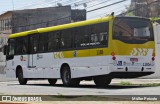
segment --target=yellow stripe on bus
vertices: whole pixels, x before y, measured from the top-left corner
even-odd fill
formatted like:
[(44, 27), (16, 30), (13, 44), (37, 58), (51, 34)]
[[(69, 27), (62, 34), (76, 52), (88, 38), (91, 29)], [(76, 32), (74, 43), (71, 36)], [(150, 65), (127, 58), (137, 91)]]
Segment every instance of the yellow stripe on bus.
[[(69, 58), (80, 57), (84, 57), (101, 56), (111, 56), (111, 53), (114, 52), (116, 56), (117, 55), (123, 56), (125, 55), (126, 57), (126, 55), (131, 57), (134, 52), (134, 56), (138, 56), (139, 52), (140, 54), (140, 49), (143, 56), (146, 56), (148, 54), (148, 50), (151, 49), (153, 49), (153, 53), (155, 54), (155, 47), (154, 49), (155, 45), (154, 42), (150, 41), (143, 44), (127, 44), (117, 40), (113, 40), (111, 46), (110, 44), (110, 49), (109, 47), (107, 48), (100, 48), (88, 49), (78, 50), (66, 51), (54, 52), (54, 56), (55, 60), (57, 57), (58, 59), (61, 58)], [(136, 52), (133, 51), (134, 48)], [(113, 47), (114, 45), (114, 49)]]
[(83, 57), (87, 57), (96, 56), (101, 56), (112, 55), (109, 53), (111, 53), (108, 48), (97, 48), (93, 49), (89, 49), (77, 50), (67, 51), (55, 52), (54, 51), (53, 56), (55, 59), (59, 58), (57, 59), (66, 58)]
[[(141, 50), (141, 48), (143, 52), (143, 49), (153, 49), (154, 54), (155, 52), (155, 42), (154, 41), (150, 41), (143, 44), (129, 44), (122, 42), (118, 40), (113, 40), (111, 46), (111, 47), (115, 47), (111, 49), (113, 50), (112, 51), (117, 55), (131, 55), (132, 52), (134, 48), (138, 51)], [(137, 52), (136, 56), (138, 56), (138, 52)]]
[(38, 31), (36, 30), (30, 30), (32, 31), (27, 31), (13, 34), (9, 35), (8, 39), (9, 38), (13, 38), (25, 36), (32, 34), (38, 33)]

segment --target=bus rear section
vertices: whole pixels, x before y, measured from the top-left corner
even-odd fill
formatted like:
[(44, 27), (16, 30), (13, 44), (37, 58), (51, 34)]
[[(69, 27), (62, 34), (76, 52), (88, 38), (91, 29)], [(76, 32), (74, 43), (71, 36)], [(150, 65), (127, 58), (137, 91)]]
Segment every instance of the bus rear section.
[(155, 44), (154, 37), (153, 28), (152, 24), (149, 19), (133, 17), (127, 18), (129, 17), (116, 17), (113, 23), (113, 28), (112, 53), (112, 71), (111, 73), (112, 77), (117, 78), (134, 78), (152, 74), (153, 73), (155, 72)]

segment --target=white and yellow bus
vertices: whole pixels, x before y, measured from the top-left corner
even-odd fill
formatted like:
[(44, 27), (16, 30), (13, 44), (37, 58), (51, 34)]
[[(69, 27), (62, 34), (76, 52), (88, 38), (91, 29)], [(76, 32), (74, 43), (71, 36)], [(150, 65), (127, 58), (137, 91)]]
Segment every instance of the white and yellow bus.
[(62, 79), (64, 86), (74, 86), (79, 85), (80, 81), (85, 80), (93, 80), (97, 86), (106, 86), (110, 83), (113, 78), (134, 78), (149, 75), (155, 72), (155, 45), (153, 29), (152, 23), (149, 19), (136, 17), (117, 17), (109, 16), (107, 17), (84, 21), (66, 24), (57, 26), (42, 28), (34, 30), (17, 33), (9, 35), (8, 45), (6, 53), (7, 61), (7, 76), (12, 77), (18, 78), (20, 84), (25, 85), (29, 79), (47, 79), (52, 86), (56, 83), (57, 79)]

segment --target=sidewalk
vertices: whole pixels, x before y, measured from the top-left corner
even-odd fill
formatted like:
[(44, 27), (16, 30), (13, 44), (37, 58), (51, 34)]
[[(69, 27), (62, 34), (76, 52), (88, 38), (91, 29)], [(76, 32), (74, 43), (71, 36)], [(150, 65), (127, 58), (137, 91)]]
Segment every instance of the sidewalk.
[(0, 82), (5, 81), (6, 81), (6, 75), (4, 74), (0, 74)]
[(7, 79), (6, 74), (0, 74), (0, 82), (13, 81), (17, 81), (17, 79), (15, 78), (8, 78)]
[(160, 79), (139, 79), (135, 78), (137, 79), (113, 79), (111, 83), (112, 84), (114, 84), (122, 82), (129, 82), (133, 84), (147, 84), (160, 83)]
[[(61, 103), (66, 104), (160, 104), (160, 101), (153, 101), (155, 102), (148, 101), (150, 102), (144, 101), (47, 101), (49, 102), (45, 101), (47, 102), (23, 102), (26, 104), (63, 104)], [(133, 84), (147, 84), (160, 83), (160, 79), (113, 79), (111, 84), (117, 84), (121, 82), (129, 82)], [(46, 80), (37, 80), (39, 81), (35, 80), (37, 81), (32, 80), (34, 81), (29, 81), (29, 83), (33, 83), (37, 84), (41, 83), (45, 84), (47, 83), (48, 85), (48, 81)], [(94, 82), (92, 81), (82, 81), (81, 84), (84, 85), (84, 84), (89, 85), (94, 85)], [(62, 84), (62, 81), (60, 80), (58, 80), (57, 84)], [(0, 102), (0, 104), (7, 104), (9, 103), (4, 103)], [(12, 102), (9, 104), (13, 104)], [(16, 104), (22, 103), (20, 102)]]
[[(112, 85), (117, 84), (123, 82), (128, 82), (134, 84), (152, 84), (157, 83), (155, 84), (160, 84), (160, 79), (141, 79), (135, 78), (137, 79), (112, 79), (111, 84), (114, 84)], [(48, 84), (48, 80), (29, 80), (28, 83), (37, 84)], [(16, 78), (12, 79), (6, 78), (6, 75), (0, 74), (0, 82), (14, 81), (18, 81), (17, 80)], [(94, 85), (94, 81), (81, 81), (81, 83), (79, 84), (84, 85)], [(62, 84), (62, 81), (60, 80), (58, 80), (56, 84)]]

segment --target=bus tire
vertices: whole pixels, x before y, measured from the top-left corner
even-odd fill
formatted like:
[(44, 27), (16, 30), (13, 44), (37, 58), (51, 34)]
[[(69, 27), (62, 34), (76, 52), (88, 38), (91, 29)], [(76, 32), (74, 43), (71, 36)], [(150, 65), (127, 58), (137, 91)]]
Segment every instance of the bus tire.
[(108, 76), (97, 76), (92, 79), (94, 79), (94, 83), (95, 83), (97, 87), (107, 87), (111, 82), (112, 78)]
[(76, 79), (71, 79), (71, 75), (70, 68), (68, 66), (64, 66), (62, 69), (61, 77), (62, 79), (63, 85), (67, 87), (74, 86), (78, 86), (80, 82), (80, 80)]
[(19, 69), (17, 74), (18, 76), (17, 75), (20, 86), (21, 85), (26, 85), (27, 81), (27, 79), (23, 77), (23, 73), (22, 69)]
[(48, 79), (49, 84), (51, 85), (55, 85), (55, 84), (57, 81), (57, 79)]

